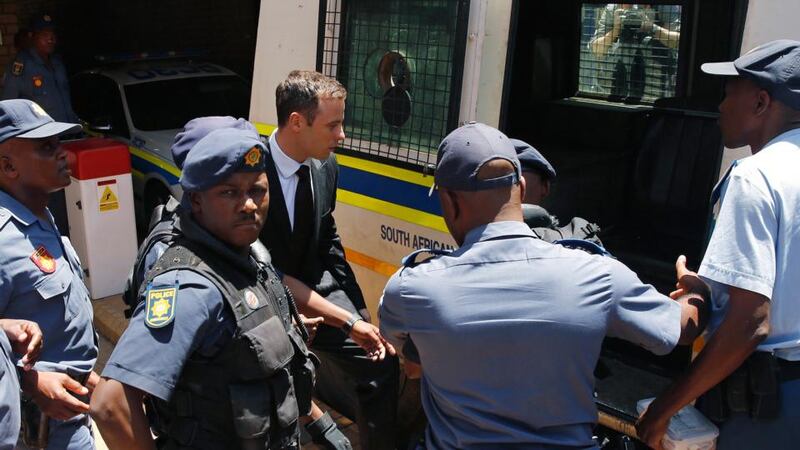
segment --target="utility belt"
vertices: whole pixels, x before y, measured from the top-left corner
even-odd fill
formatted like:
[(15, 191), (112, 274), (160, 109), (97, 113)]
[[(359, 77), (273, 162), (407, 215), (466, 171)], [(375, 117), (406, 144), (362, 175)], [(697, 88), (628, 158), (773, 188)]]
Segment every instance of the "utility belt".
[(780, 410), (780, 384), (787, 381), (800, 379), (800, 361), (789, 361), (776, 357), (772, 353), (762, 352), (754, 352), (747, 360), (724, 380), (710, 390), (699, 399), (697, 406), (712, 421), (719, 423), (726, 421), (732, 413), (748, 413), (752, 419), (763, 420), (776, 418)]
[[(47, 447), (49, 442), (49, 418), (29, 396), (23, 394), (20, 399), (21, 403), (21, 437), (25, 446), (32, 449), (43, 449)], [(73, 371), (68, 371), (67, 375), (85, 386), (90, 373), (80, 374)], [(85, 403), (89, 402), (88, 395), (80, 396), (69, 393)]]

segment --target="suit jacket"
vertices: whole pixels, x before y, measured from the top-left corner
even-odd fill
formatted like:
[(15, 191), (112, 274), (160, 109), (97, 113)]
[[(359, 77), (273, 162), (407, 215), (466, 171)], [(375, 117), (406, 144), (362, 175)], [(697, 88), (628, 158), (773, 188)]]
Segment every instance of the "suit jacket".
[(333, 216), (336, 202), (336, 193), (339, 172), (335, 156), (332, 154), (325, 162), (311, 158), (310, 171), (313, 186), (314, 208), (314, 225), (313, 236), (308, 245), (301, 273), (292, 273), (283, 269), (289, 266), (291, 246), (291, 227), (278, 173), (271, 154), (266, 158), (266, 173), (269, 179), (270, 195), (270, 202), (266, 224), (260, 233), (260, 239), (269, 250), (275, 267), (287, 274), (297, 278), (336, 305), (353, 312), (365, 307), (363, 296), (352, 269), (347, 262)]

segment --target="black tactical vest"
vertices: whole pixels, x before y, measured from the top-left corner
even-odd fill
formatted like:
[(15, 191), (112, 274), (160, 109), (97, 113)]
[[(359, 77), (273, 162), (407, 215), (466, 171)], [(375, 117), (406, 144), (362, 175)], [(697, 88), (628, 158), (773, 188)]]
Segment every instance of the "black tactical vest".
[[(258, 263), (251, 257), (247, 259), (235, 254), (189, 220), (184, 229), (185, 236), (179, 236), (146, 276), (145, 286), (160, 274), (177, 269), (194, 271), (211, 281), (222, 293), (236, 322), (235, 334), (210, 358), (195, 353), (189, 356), (170, 402), (151, 397), (147, 410), (157, 436), (158, 447), (164, 449), (266, 449), (291, 448), (296, 445), (299, 431), (297, 423), (298, 416), (308, 414), (313, 386), (313, 367), (306, 346), (291, 321), (287, 291), (270, 264)], [(199, 232), (203, 239), (191, 239)], [(192, 301), (184, 296), (181, 301)]]

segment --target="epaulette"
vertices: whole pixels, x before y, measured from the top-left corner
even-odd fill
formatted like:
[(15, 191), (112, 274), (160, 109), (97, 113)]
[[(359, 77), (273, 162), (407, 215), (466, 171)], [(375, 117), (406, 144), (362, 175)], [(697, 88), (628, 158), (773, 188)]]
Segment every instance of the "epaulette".
[(452, 252), (446, 250), (436, 249), (431, 249), (423, 248), (415, 251), (404, 257), (401, 262), (404, 267), (413, 267), (421, 263), (429, 260), (430, 258), (420, 262), (415, 261), (417, 256), (423, 253), (428, 253), (435, 256), (440, 256), (448, 254)]
[(18, 60), (17, 60), (13, 62), (11, 71), (14, 76), (19, 76), (23, 73), (24, 67), (24, 63)]

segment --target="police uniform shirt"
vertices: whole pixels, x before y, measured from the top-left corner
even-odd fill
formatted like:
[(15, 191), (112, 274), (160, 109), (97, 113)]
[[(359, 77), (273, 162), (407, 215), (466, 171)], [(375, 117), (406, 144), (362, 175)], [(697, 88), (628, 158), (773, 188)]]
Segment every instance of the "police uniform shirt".
[(189, 356), (196, 352), (203, 356), (213, 357), (231, 337), (235, 329), (235, 322), (219, 289), (204, 277), (192, 271), (175, 270), (157, 276), (151, 283), (151, 289), (168, 289), (177, 285), (177, 295), (172, 299), (173, 317), (170, 323), (162, 327), (151, 327), (146, 323), (147, 303), (143, 298), (136, 308), (128, 326), (110, 357), (102, 375), (146, 392), (165, 401), (169, 400)]
[(13, 99), (20, 98), (32, 100), (39, 104), (56, 121), (72, 123), (77, 123), (79, 119), (72, 109), (68, 79), (64, 65), (58, 55), (51, 55), (49, 64), (45, 63), (43, 59), (31, 48), (20, 52), (15, 60), (10, 63), (6, 70), (4, 77), (4, 85), (2, 99)]
[(82, 269), (77, 255), (67, 238), (62, 238), (53, 225), (52, 218), (48, 221), (41, 220), (27, 208), (5, 192), (0, 191), (0, 240), (3, 244), (3, 249), (0, 253), (0, 317), (31, 320), (39, 324), (45, 337), (42, 352), (34, 366), (36, 370), (61, 372), (80, 377), (91, 372), (98, 354), (96, 336), (92, 323), (93, 311), (88, 291), (84, 285)]
[(16, 369), (14, 363), (14, 358), (9, 340), (4, 332), (0, 331), (0, 450), (8, 450), (13, 449), (17, 442), (20, 426), (20, 408), (19, 385)]
[(605, 335), (624, 338), (660, 355), (668, 352), (677, 344), (681, 331), (681, 306), (640, 281), (636, 275), (616, 260), (546, 243), (533, 237), (532, 231), (522, 222), (496, 222), (469, 231), (462, 246), (449, 255), (440, 256), (413, 267), (402, 267), (388, 282), (379, 309), (381, 333), (397, 348), (415, 348), (423, 366), (421, 390), (422, 402), (429, 421), (427, 444), (431, 448), (490, 448), (499, 444), (515, 444), (533, 448), (561, 445), (572, 448), (594, 448), (591, 429), (598, 418), (593, 396), (594, 369)]
[(800, 178), (797, 173), (800, 162), (800, 128), (778, 135), (758, 153), (738, 161), (722, 186), (721, 207), (699, 273), (712, 287), (712, 312), (708, 330), (711, 334), (718, 328), (725, 315), (729, 298), (728, 287), (733, 286), (763, 295), (770, 299), (770, 334), (757, 348), (762, 351), (774, 351), (777, 356), (789, 360), (800, 360), (800, 303), (797, 298), (800, 291)]

